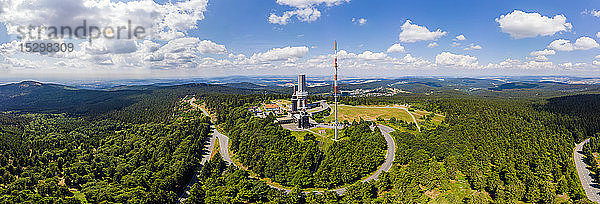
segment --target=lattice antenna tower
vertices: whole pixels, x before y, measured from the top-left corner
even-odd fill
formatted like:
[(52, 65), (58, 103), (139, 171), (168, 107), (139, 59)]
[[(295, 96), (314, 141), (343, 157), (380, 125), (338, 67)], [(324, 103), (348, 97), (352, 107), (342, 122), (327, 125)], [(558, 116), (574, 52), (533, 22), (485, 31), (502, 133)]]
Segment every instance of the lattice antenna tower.
[(334, 81), (334, 93), (335, 113), (335, 117), (334, 130), (335, 128), (334, 136), (334, 140), (336, 140), (337, 142), (338, 134), (338, 94), (337, 96), (338, 91), (338, 87), (337, 78), (338, 73), (337, 54), (337, 41), (334, 41), (334, 66), (335, 70)]

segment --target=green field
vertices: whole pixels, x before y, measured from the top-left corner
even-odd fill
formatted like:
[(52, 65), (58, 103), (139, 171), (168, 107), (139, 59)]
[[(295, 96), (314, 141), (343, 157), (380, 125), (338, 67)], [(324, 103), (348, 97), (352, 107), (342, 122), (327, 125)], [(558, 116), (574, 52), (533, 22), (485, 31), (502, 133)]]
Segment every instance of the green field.
[[(338, 121), (342, 122), (347, 119), (350, 123), (354, 120), (359, 121), (360, 119), (374, 121), (379, 117), (389, 120), (390, 118), (394, 117), (397, 119), (402, 120), (408, 122), (413, 122), (412, 118), (405, 110), (394, 108), (387, 108), (365, 107), (357, 107), (353, 106), (340, 105), (338, 108)], [(333, 114), (325, 118), (325, 121), (333, 122), (334, 118)]]

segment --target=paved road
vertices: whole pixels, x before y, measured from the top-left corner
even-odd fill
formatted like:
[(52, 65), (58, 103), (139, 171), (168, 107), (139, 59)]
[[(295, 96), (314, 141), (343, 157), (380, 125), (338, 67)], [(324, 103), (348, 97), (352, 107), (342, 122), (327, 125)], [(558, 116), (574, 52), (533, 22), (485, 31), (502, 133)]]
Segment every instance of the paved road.
[(377, 178), (382, 171), (386, 171), (386, 172), (390, 170), (392, 166), (392, 164), (395, 158), (395, 143), (392, 136), (388, 133), (395, 131), (395, 130), (389, 127), (382, 125), (378, 125), (378, 126), (381, 131), (381, 132), (385, 138), (387, 145), (388, 149), (387, 147), (386, 159), (382, 166), (370, 177), (364, 180), (363, 182), (365, 182), (373, 180)]
[[(228, 153), (228, 149), (229, 138), (218, 131), (214, 125), (211, 125), (211, 127), (212, 131), (213, 129), (211, 141), (212, 139), (214, 144), (215, 137), (219, 139), (220, 153), (226, 163), (232, 164), (233, 163)], [(197, 100), (193, 97), (191, 101), (190, 99), (190, 104), (196, 108), (200, 109), (206, 116), (210, 117), (210, 114), (204, 109), (197, 105), (198, 104), (192, 103)], [(227, 148), (223, 148), (223, 147), (227, 147)], [(211, 150), (212, 152), (212, 147)]]
[[(201, 158), (200, 165), (196, 170), (192, 179), (188, 184), (185, 189), (183, 194), (180, 196), (179, 201), (182, 202), (189, 197), (189, 192), (191, 188), (194, 184), (198, 182), (198, 176), (200, 172), (202, 166), (208, 161), (209, 161), (216, 142), (216, 138), (214, 133), (215, 131), (214, 125), (211, 125), (212, 130), (213, 128), (213, 133), (209, 139), (208, 143), (204, 145), (202, 160)], [(196, 100), (194, 97), (189, 103), (194, 107), (199, 108), (201, 108), (194, 103), (192, 103)], [(207, 112), (203, 109), (200, 109), (208, 116), (208, 112)]]
[(229, 144), (228, 146), (229, 140), (230, 139), (226, 136), (222, 134), (215, 128), (213, 130), (213, 135), (217, 135), (215, 136), (219, 138), (220, 153), (223, 158), (223, 160), (229, 164), (234, 164), (230, 157), (228, 150)]
[[(382, 171), (389, 171), (391, 167), (394, 160), (395, 154), (395, 143), (389, 132), (395, 131), (391, 128), (383, 125), (378, 125), (382, 133), (385, 138), (387, 145), (387, 151), (385, 160), (383, 165), (372, 175), (366, 179), (361, 182), (365, 182), (370, 181), (376, 179), (380, 175)], [(213, 144), (215, 137), (219, 139), (220, 154), (227, 163), (237, 165), (233, 163), (229, 155), (228, 149), (229, 145), (229, 138), (221, 133), (212, 125), (213, 132), (211, 140)], [(189, 101), (191, 105), (203, 111), (205, 115), (209, 116), (208, 112), (193, 102), (195, 98)], [(344, 194), (346, 187), (333, 190), (333, 191), (340, 195)], [(283, 191), (287, 193), (291, 192), (291, 190), (269, 185), (271, 187)], [(318, 193), (323, 193), (320, 191), (312, 191)], [(211, 152), (213, 147), (214, 146), (210, 146)], [(193, 178), (197, 178), (196, 176)]]
[[(392, 136), (388, 133), (395, 131), (391, 128), (383, 125), (378, 125), (378, 126), (386, 141), (387, 145), (387, 152), (385, 156), (385, 160), (381, 167), (372, 175), (366, 179), (361, 181), (363, 182), (367, 182), (378, 178), (382, 171), (386, 171), (387, 172), (391, 169), (393, 162), (395, 158), (395, 143)], [(345, 187), (343, 188), (335, 189), (334, 191), (340, 195), (341, 195), (345, 192), (347, 188)]]
[[(329, 105), (327, 104), (325, 100), (322, 100), (317, 102), (321, 105), (320, 106), (313, 109), (310, 109), (308, 112), (311, 114), (321, 112), (328, 109), (329, 107), (330, 109)], [(330, 116), (332, 112), (331, 109), (330, 110), (329, 114)]]
[(586, 194), (589, 199), (596, 202), (600, 202), (600, 185), (593, 183), (592, 175), (587, 165), (584, 161), (584, 156), (582, 152), (583, 145), (589, 141), (589, 139), (585, 139), (582, 143), (576, 145), (574, 152), (574, 159), (577, 171)]

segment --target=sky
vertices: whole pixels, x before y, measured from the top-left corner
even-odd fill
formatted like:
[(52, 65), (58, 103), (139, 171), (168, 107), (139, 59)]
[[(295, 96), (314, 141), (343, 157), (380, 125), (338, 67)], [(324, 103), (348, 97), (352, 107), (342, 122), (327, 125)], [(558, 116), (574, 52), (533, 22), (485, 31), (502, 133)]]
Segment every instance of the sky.
[[(306, 74), (318, 76), (329, 76), (333, 71), (333, 57), (338, 56), (340, 77), (377, 77), (388, 78), (408, 76), (510, 76), (529, 75), (550, 76), (555, 75), (600, 77), (600, 0), (568, 1), (475, 1), (457, 0), (453, 1), (347, 0), (157, 0), (0, 0), (0, 78), (27, 79), (61, 78), (82, 79), (175, 78), (228, 76), (261, 76)], [(90, 40), (91, 34), (84, 34), (81, 39), (43, 35), (39, 38), (21, 37), (22, 28), (40, 28), (68, 26), (74, 28), (82, 25), (84, 21), (88, 24), (101, 28), (129, 25), (144, 28), (145, 34), (140, 38), (114, 39), (101, 37)], [(21, 48), (27, 43), (38, 44), (58, 43), (73, 44), (72, 52), (26, 52)], [(338, 42), (338, 53), (334, 55), (334, 41)]]

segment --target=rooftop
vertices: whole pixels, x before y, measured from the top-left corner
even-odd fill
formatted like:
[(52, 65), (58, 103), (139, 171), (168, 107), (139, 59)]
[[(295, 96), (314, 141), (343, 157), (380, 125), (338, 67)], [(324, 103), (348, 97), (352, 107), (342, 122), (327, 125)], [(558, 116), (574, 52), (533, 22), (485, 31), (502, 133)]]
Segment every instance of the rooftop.
[(280, 107), (276, 104), (265, 104), (265, 109), (275, 109)]

